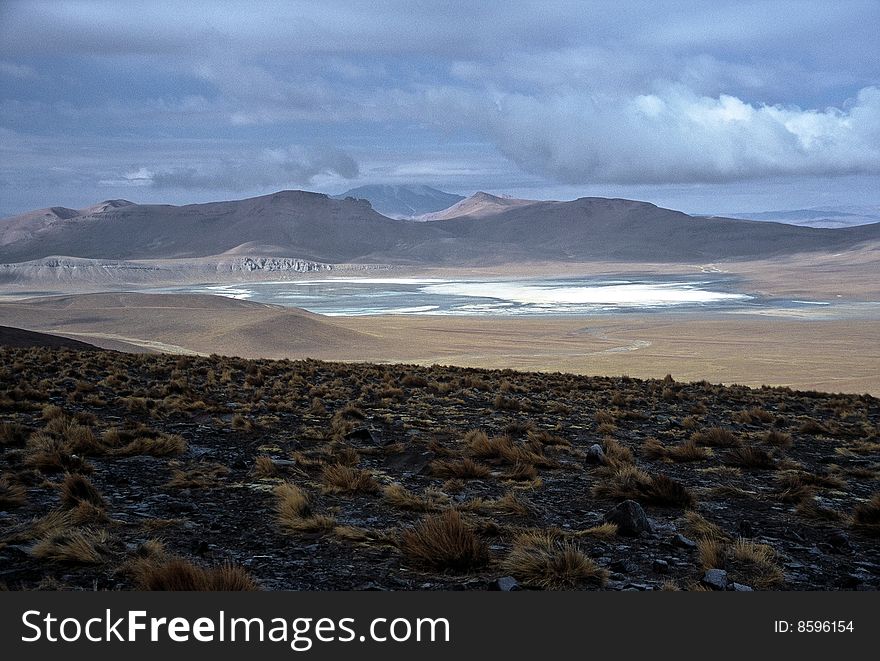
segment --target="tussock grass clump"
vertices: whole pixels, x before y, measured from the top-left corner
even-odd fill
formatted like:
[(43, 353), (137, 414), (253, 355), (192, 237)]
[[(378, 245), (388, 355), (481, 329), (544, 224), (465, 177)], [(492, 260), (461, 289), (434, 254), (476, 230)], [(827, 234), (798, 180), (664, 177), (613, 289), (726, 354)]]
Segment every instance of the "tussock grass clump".
[(531, 464), (536, 466), (549, 467), (557, 467), (557, 462), (538, 453), (526, 446), (518, 443), (509, 436), (505, 435), (490, 438), (484, 432), (477, 430), (468, 433), (465, 437), (466, 451), (470, 458), (513, 465), (518, 464)]
[(669, 460), (680, 463), (699, 461), (706, 460), (711, 456), (711, 452), (706, 448), (699, 446), (692, 440), (688, 440), (680, 444), (666, 447), (655, 438), (647, 438), (641, 447), (641, 452), (646, 458), (664, 460)]
[(183, 558), (175, 557), (166, 558), (161, 556), (141, 559), (134, 562), (131, 569), (137, 589), (148, 591), (255, 591), (259, 589), (255, 581), (246, 570), (239, 566), (227, 563), (215, 567), (205, 568), (195, 564)]
[(692, 434), (691, 439), (695, 444), (716, 447), (732, 448), (741, 445), (741, 442), (737, 435), (728, 429), (720, 427), (711, 427)]
[(865, 532), (867, 532), (876, 536), (880, 536), (880, 492), (874, 494), (868, 502), (862, 503), (856, 506), (852, 514), (853, 525)]
[(31, 548), (30, 553), (33, 557), (51, 562), (75, 564), (102, 564), (108, 561), (110, 554), (109, 543), (110, 539), (108, 533), (104, 530), (75, 529), (59, 530), (42, 538)]
[(588, 584), (600, 587), (607, 581), (609, 573), (582, 552), (575, 543), (546, 531), (534, 531), (519, 535), (514, 541), (512, 550), (503, 563), (504, 569), (528, 587), (555, 590), (573, 589)]
[(722, 568), (725, 566), (727, 551), (727, 545), (718, 539), (707, 537), (702, 537), (697, 542), (697, 555), (700, 565), (704, 569)]
[(73, 509), (83, 503), (87, 503), (99, 509), (103, 509), (106, 504), (103, 497), (99, 491), (91, 482), (88, 478), (80, 474), (67, 474), (61, 486), (61, 504), (64, 509)]
[(611, 437), (605, 437), (601, 443), (605, 457), (605, 463), (612, 466), (633, 464), (635, 460), (633, 453), (630, 449)]
[(763, 443), (783, 449), (788, 449), (793, 446), (793, 442), (791, 434), (777, 430), (770, 430), (761, 439)]
[(253, 472), (256, 477), (269, 478), (278, 476), (279, 472), (278, 467), (275, 463), (272, 458), (267, 455), (260, 455), (256, 457)]
[(10, 509), (22, 506), (26, 501), (26, 489), (20, 484), (12, 479), (11, 475), (5, 474), (0, 477), (0, 509)]
[(651, 475), (634, 466), (624, 465), (604, 474), (605, 479), (596, 483), (592, 490), (594, 497), (617, 499), (621, 500), (628, 499), (636, 500), (645, 505), (691, 507), (696, 503), (696, 498), (684, 485), (663, 474)]
[(0, 424), (0, 446), (5, 445), (21, 445), (26, 441), (31, 432), (31, 429), (21, 424), (14, 422), (4, 422)]
[(325, 487), (329, 491), (337, 493), (376, 493), (380, 486), (369, 471), (339, 464), (325, 466), (322, 473), (322, 477)]
[(331, 531), (335, 525), (335, 520), (332, 516), (313, 514), (308, 495), (298, 487), (289, 482), (279, 485), (274, 490), (276, 501), (275, 507), (279, 525), (290, 532), (299, 533), (318, 533)]
[(171, 479), (164, 485), (169, 488), (182, 489), (202, 489), (220, 486), (222, 478), (230, 474), (230, 469), (222, 464), (210, 462), (196, 464), (186, 468), (173, 470)]
[(401, 533), (399, 543), (400, 551), (413, 563), (431, 568), (436, 570), (462, 572), (484, 565), (488, 559), (488, 547), (455, 510), (446, 510), (440, 514), (430, 515), (421, 520), (416, 526)]
[(453, 460), (436, 460), (431, 463), (430, 471), (432, 475), (443, 478), (470, 479), (484, 479), (489, 477), (491, 472), (489, 467), (483, 464), (468, 458)]
[(778, 564), (776, 551), (769, 545), (761, 544), (745, 539), (738, 539), (732, 547), (728, 561), (728, 569), (734, 579), (758, 589), (768, 589), (780, 586), (784, 581), (784, 572)]
[(507, 471), (503, 474), (502, 479), (517, 481), (527, 482), (538, 478), (538, 472), (534, 465), (530, 464), (517, 462)]
[(66, 471), (71, 472), (90, 472), (93, 468), (80, 457), (72, 454), (64, 440), (42, 432), (38, 432), (31, 435), (27, 441), (26, 446), (24, 463), (27, 467), (36, 469), (45, 473), (54, 473)]
[(159, 457), (178, 455), (184, 454), (189, 448), (186, 442), (181, 436), (174, 434), (160, 433), (154, 437), (142, 436), (137, 438), (122, 447), (112, 450), (111, 454), (118, 456), (125, 456), (145, 455)]
[(535, 510), (531, 504), (513, 492), (509, 492), (496, 499), (490, 499), (476, 498), (457, 505), (457, 509), (464, 511), (499, 514), (504, 515), (532, 516)]
[(618, 535), (618, 525), (610, 522), (601, 524), (582, 530), (577, 531), (572, 535), (578, 537), (589, 537), (602, 540), (612, 539)]
[(776, 461), (771, 454), (762, 448), (755, 446), (741, 446), (732, 449), (725, 453), (723, 459), (726, 464), (749, 469), (761, 469), (768, 470), (776, 468)]
[(441, 510), (449, 504), (449, 497), (436, 490), (428, 489), (422, 494), (417, 494), (407, 489), (403, 485), (394, 483), (383, 488), (383, 499), (394, 507), (405, 510), (428, 512)]
[(708, 520), (696, 511), (686, 511), (684, 515), (686, 532), (691, 535), (700, 539), (707, 539), (721, 541), (725, 541), (730, 539), (728, 535), (716, 524)]
[(839, 522), (845, 519), (844, 515), (840, 512), (834, 509), (822, 506), (815, 498), (804, 498), (798, 505), (796, 509), (797, 514), (802, 517), (819, 521)]
[(813, 435), (827, 435), (831, 433), (827, 426), (816, 420), (808, 417), (807, 419), (803, 420), (798, 429), (798, 433)]

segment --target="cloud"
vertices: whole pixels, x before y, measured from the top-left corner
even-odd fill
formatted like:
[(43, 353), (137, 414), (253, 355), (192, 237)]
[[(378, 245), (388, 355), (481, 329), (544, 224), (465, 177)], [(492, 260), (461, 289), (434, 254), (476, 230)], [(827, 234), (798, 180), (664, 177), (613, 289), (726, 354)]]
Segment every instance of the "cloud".
[(100, 182), (105, 185), (130, 186), (148, 186), (161, 189), (247, 191), (261, 188), (308, 184), (319, 175), (329, 175), (348, 180), (358, 176), (359, 167), (356, 161), (346, 153), (338, 149), (296, 146), (278, 149), (266, 149), (251, 157), (228, 158), (217, 164), (205, 164), (168, 168), (155, 168), (141, 167), (126, 173), (120, 177), (105, 179)]
[(880, 87), (865, 87), (851, 103), (819, 110), (747, 103), (733, 95), (699, 96), (679, 85), (660, 92), (620, 98), (575, 92), (544, 97), (516, 94), (498, 94), (489, 104), (472, 95), (466, 98), (454, 94), (443, 101), (449, 113), (458, 112), (477, 119), (477, 126), (505, 155), (526, 170), (565, 183), (661, 184), (691, 182), (720, 182), (795, 175), (832, 176), (859, 173), (880, 174)]

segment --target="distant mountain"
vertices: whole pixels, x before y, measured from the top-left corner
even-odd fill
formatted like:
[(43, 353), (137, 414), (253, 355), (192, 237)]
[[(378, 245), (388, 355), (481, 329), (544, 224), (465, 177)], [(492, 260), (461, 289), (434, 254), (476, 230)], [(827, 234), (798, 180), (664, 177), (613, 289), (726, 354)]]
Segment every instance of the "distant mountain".
[(23, 240), (34, 238), (38, 236), (56, 223), (94, 214), (103, 213), (108, 210), (122, 208), (134, 204), (126, 200), (108, 200), (84, 209), (74, 209), (63, 207), (52, 207), (33, 211), (0, 220), (0, 246)]
[(849, 227), (880, 222), (880, 207), (852, 207), (848, 206), (843, 208), (825, 207), (819, 207), (807, 209), (753, 212), (747, 213), (727, 214), (733, 218), (776, 222), (809, 227), (824, 228), (836, 228)]
[(478, 192), (467, 198), (463, 198), (455, 204), (441, 211), (422, 215), (417, 219), (424, 221), (436, 221), (462, 217), (481, 218), (497, 214), (510, 209), (538, 203), (538, 201), (495, 196), (485, 192)]
[(391, 218), (409, 218), (432, 212), (443, 210), (464, 199), (462, 196), (449, 193), (423, 185), (367, 185), (352, 189), (340, 195), (333, 196), (334, 199), (343, 199), (347, 197), (368, 200), (373, 208), (380, 213)]
[(694, 262), (767, 257), (803, 252), (840, 251), (868, 242), (880, 242), (880, 223), (832, 230), (783, 224), (711, 217), (696, 217), (643, 202), (619, 199), (585, 198), (565, 202), (512, 200), (480, 194), (458, 209), (467, 213), (435, 222), (391, 219), (376, 212), (367, 201), (349, 198), (338, 200), (322, 194), (299, 191), (282, 191), (249, 199), (182, 206), (130, 204), (44, 225), (39, 214), (31, 221), (40, 229), (36, 232), (16, 218), (22, 238), (0, 246), (0, 264), (23, 262), (63, 256), (104, 260), (177, 259), (230, 256), (290, 257), (324, 263), (380, 263), (426, 265), (462, 265), (527, 261), (593, 261)]

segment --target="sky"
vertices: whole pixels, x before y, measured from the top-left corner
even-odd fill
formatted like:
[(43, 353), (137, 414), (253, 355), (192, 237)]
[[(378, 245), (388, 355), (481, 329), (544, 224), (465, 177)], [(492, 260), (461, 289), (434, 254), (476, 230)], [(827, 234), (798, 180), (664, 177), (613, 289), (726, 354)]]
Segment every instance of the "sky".
[(336, 193), (365, 184), (424, 184), (466, 195), (479, 190), (537, 199), (569, 199), (589, 195), (638, 199), (693, 213), (721, 213), (880, 203), (880, 1), (848, 1), (671, 2), (619, 0), (615, 2), (337, 2), (0, 2), (0, 215), (49, 206), (84, 207), (108, 198), (178, 204), (247, 197), (290, 188)]

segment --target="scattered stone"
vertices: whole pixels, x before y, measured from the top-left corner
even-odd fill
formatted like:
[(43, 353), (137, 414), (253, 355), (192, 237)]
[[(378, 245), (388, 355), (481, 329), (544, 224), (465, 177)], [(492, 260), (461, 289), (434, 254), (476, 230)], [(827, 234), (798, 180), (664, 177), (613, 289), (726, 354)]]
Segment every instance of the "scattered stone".
[(730, 591), (743, 592), (750, 592), (754, 591), (752, 587), (742, 584), (736, 582), (732, 582), (726, 589)]
[(702, 584), (714, 590), (723, 590), (727, 587), (728, 581), (728, 576), (726, 570), (716, 569), (708, 569), (705, 573), (701, 581)]
[(681, 534), (677, 533), (678, 534), (674, 535), (671, 541), (672, 545), (679, 548), (693, 549), (697, 547), (697, 543)]
[(588, 448), (586, 458), (586, 463), (596, 464), (600, 464), (604, 462), (605, 455), (601, 446), (597, 444), (593, 444)]
[(619, 534), (629, 536), (637, 536), (644, 532), (649, 533), (653, 531), (652, 526), (644, 510), (640, 504), (632, 500), (625, 500), (606, 513), (603, 519), (607, 522), (613, 523), (617, 525)]
[(516, 579), (510, 576), (505, 576), (498, 579), (495, 583), (495, 588), (499, 591), (518, 591), (521, 589), (519, 584)]
[(610, 566), (615, 572), (632, 573), (638, 571), (638, 566), (634, 563), (628, 560), (620, 559), (612, 562)]
[(366, 441), (373, 444), (378, 444), (382, 441), (380, 435), (376, 432), (366, 427), (357, 427), (345, 435), (346, 440), (355, 440)]
[(660, 559), (655, 559), (652, 563), (652, 569), (657, 573), (664, 574), (668, 573), (669, 569), (669, 564), (666, 560)]
[(407, 449), (398, 454), (389, 456), (385, 460), (385, 466), (389, 469), (396, 470), (406, 474), (414, 475), (425, 473), (430, 463), (435, 457), (435, 453), (431, 451), (425, 450), (416, 447)]
[(834, 530), (828, 537), (828, 543), (835, 549), (845, 549), (850, 547), (849, 539), (845, 532), (838, 530)]

